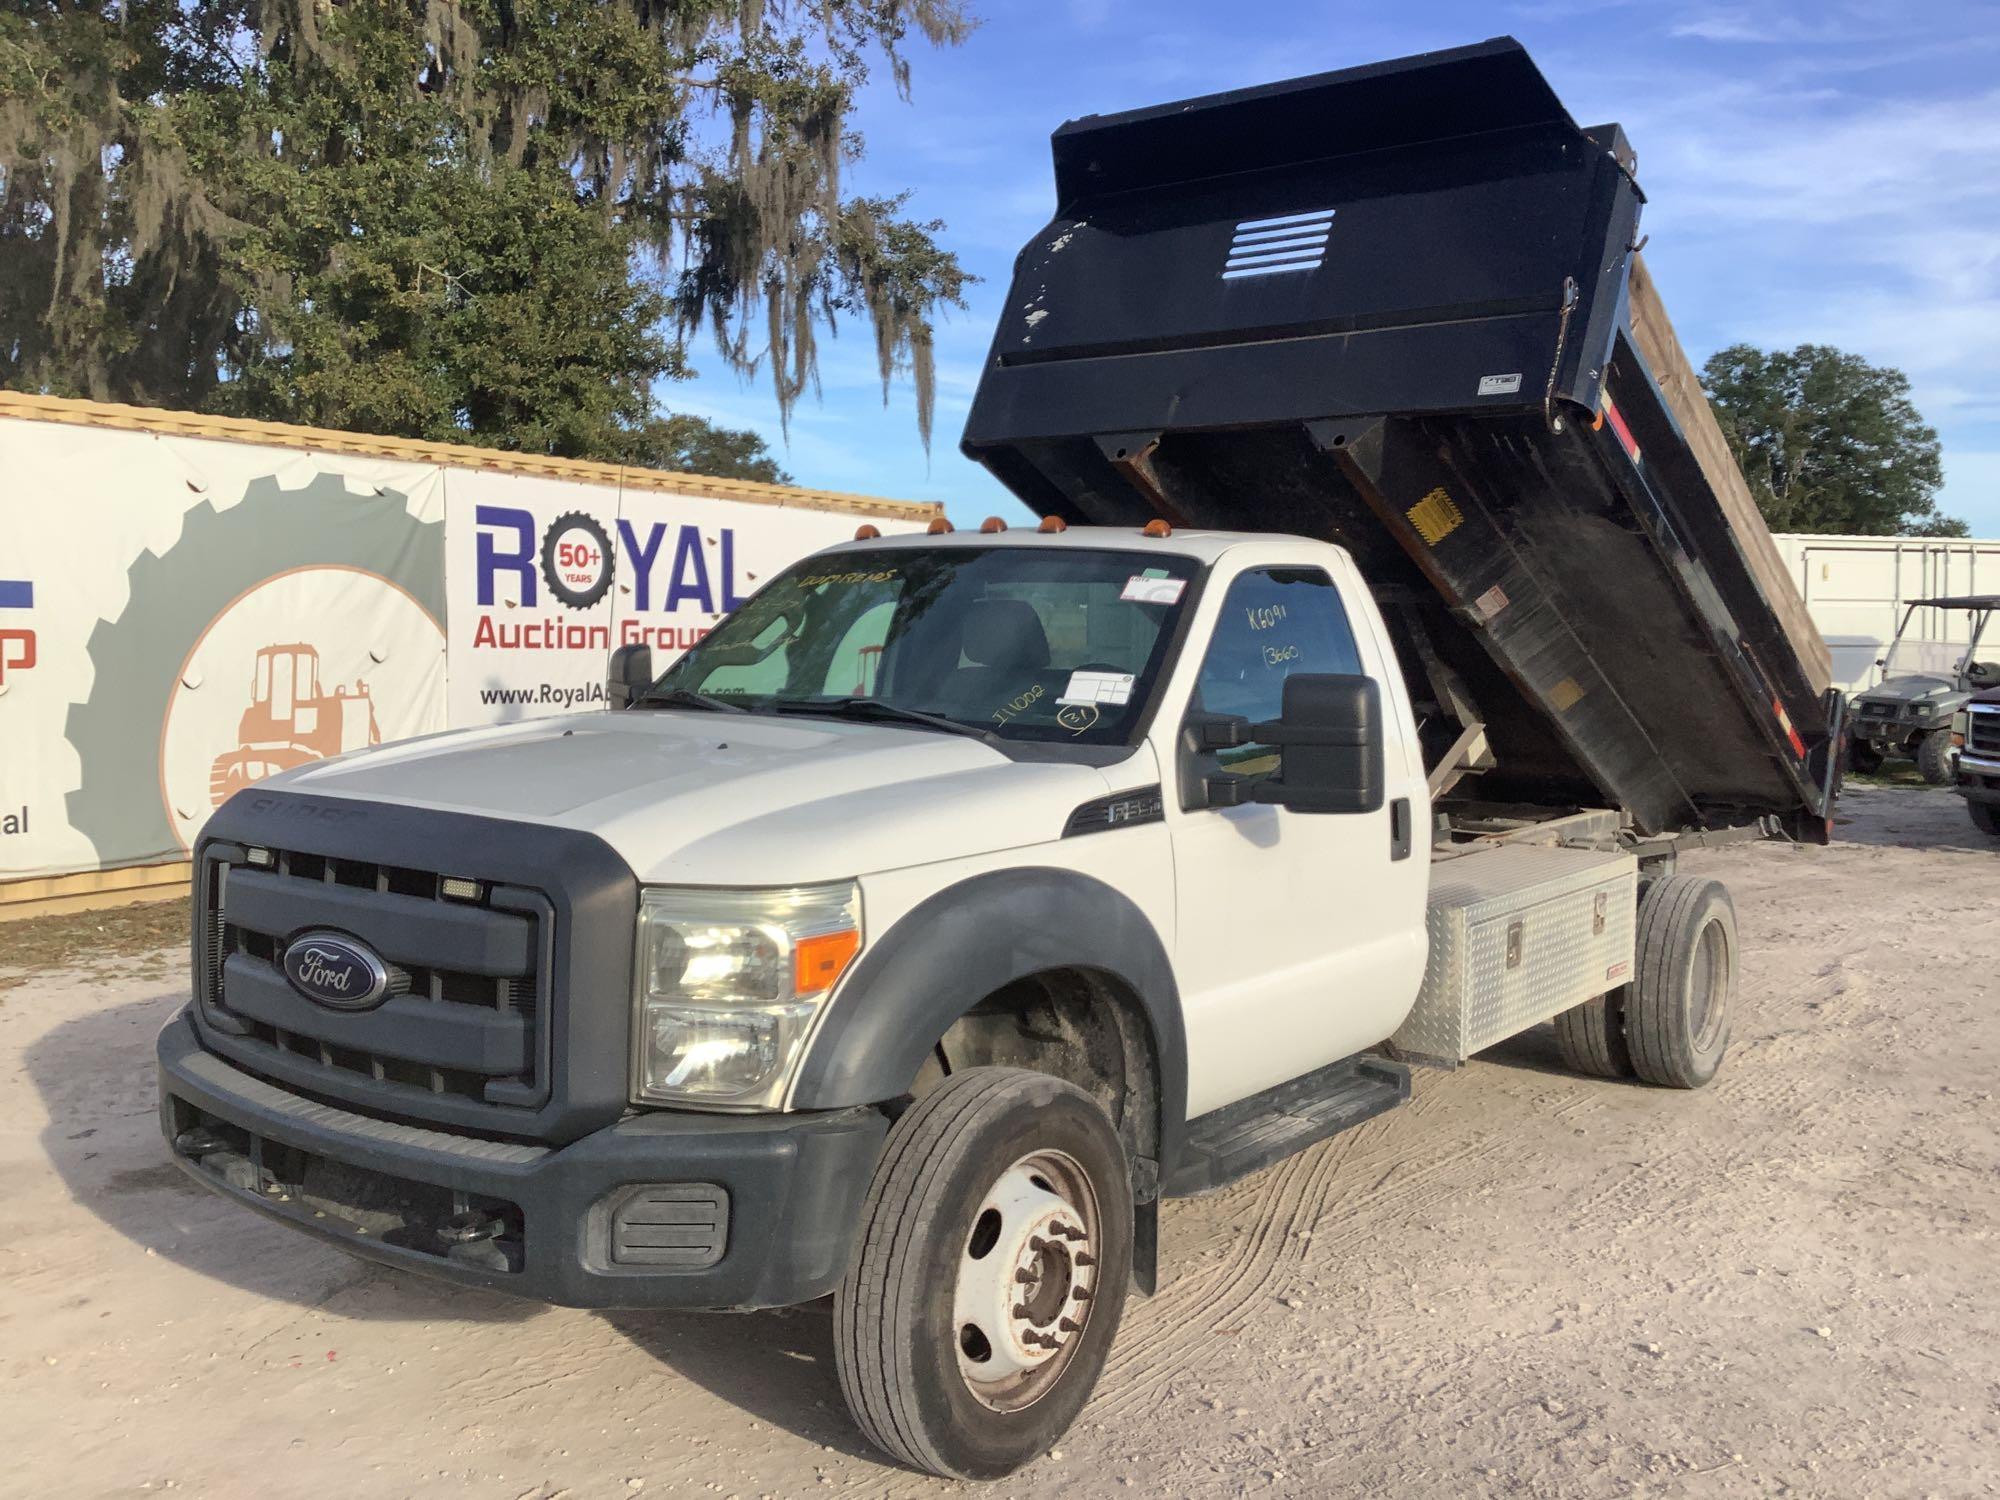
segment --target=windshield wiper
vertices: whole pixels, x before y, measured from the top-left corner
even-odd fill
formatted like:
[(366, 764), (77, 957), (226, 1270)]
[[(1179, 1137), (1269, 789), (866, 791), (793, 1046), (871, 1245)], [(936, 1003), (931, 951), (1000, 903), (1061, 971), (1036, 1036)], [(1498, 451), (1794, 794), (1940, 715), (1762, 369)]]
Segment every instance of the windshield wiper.
[(772, 699), (767, 706), (781, 712), (823, 715), (917, 725), (988, 741), (996, 738), (988, 729), (941, 715), (904, 707), (879, 699), (860, 697), (842, 697), (819, 699)]
[(744, 705), (706, 694), (676, 687), (664, 689), (649, 689), (631, 701), (633, 707), (648, 703), (720, 712), (741, 713), (749, 711)]

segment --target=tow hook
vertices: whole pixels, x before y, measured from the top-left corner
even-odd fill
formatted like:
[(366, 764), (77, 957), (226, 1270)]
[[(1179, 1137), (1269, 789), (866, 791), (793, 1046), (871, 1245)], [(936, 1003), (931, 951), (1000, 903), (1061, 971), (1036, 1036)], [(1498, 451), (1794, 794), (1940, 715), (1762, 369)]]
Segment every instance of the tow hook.
[(506, 1227), (499, 1217), (477, 1210), (468, 1210), (453, 1214), (439, 1225), (437, 1233), (446, 1245), (446, 1257), (454, 1262), (500, 1272), (511, 1271), (514, 1267), (506, 1251), (497, 1241)]

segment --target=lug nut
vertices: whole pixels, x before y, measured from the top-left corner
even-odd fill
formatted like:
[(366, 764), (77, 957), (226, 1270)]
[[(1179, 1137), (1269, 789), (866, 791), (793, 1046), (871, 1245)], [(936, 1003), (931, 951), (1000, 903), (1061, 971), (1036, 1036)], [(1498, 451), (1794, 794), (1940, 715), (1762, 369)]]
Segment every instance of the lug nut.
[(1092, 1294), (1089, 1288), (1079, 1286), (1072, 1289), (1072, 1296), (1075, 1301), (1090, 1301)]
[(1034, 1273), (1026, 1269), (1017, 1269), (1014, 1275), (1014, 1279), (1017, 1283), (1030, 1284), (1038, 1280)]
[(1059, 1319), (1058, 1326), (1064, 1333), (1075, 1333), (1081, 1331), (1082, 1325), (1065, 1316)]
[(1040, 1236), (1035, 1236), (1030, 1238), (1028, 1245), (1029, 1250), (1036, 1253), (1041, 1253), (1047, 1249), (1049, 1242)]
[(1011, 1316), (1022, 1319), (1029, 1317), (1030, 1311), (1026, 1303), (1017, 1303), (1011, 1309)]
[(1074, 1258), (1075, 1264), (1081, 1267), (1093, 1267), (1096, 1263), (1096, 1258), (1087, 1252), (1078, 1252)]

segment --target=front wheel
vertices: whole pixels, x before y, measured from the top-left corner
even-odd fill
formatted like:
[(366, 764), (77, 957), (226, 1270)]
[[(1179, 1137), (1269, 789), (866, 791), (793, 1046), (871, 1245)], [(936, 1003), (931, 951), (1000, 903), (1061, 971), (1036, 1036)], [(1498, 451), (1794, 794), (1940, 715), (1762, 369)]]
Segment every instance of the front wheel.
[(1949, 786), (1955, 781), (1955, 763), (1950, 730), (1946, 728), (1931, 731), (1920, 738), (1914, 756), (1919, 772), (1927, 783), (1934, 786)]
[(902, 1461), (945, 1478), (1000, 1478), (1048, 1450), (1067, 1430), (1093, 1391), (1119, 1324), (1129, 1282), (1133, 1236), (1133, 1197), (1124, 1151), (1109, 1117), (1089, 1095), (1063, 1080), (1024, 1070), (980, 1067), (955, 1074), (905, 1113), (891, 1131), (865, 1201), (859, 1246), (835, 1297), (835, 1344), (840, 1385), (856, 1421), (871, 1442)]
[(1869, 742), (1856, 738), (1850, 741), (1848, 752), (1848, 768), (1858, 774), (1871, 775), (1880, 770), (1884, 760), (1882, 752)]
[(1968, 801), (1967, 806), (1971, 820), (1977, 829), (1989, 835), (2000, 836), (2000, 805)]

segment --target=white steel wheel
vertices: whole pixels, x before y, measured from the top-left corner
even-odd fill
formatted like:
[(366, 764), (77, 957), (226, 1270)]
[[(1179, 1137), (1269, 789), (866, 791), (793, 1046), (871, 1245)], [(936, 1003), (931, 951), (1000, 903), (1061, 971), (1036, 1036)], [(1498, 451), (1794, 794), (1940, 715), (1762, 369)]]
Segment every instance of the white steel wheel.
[(953, 1313), (960, 1370), (975, 1398), (998, 1412), (1018, 1411), (1039, 1399), (1060, 1380), (1088, 1322), (1097, 1278), (1097, 1259), (1093, 1249), (1099, 1216), (1094, 1190), (1085, 1171), (1062, 1152), (1034, 1152), (1011, 1165), (987, 1193), (966, 1240), (959, 1266)]
[(852, 1262), (835, 1295), (835, 1346), (841, 1387), (859, 1426), (873, 1443), (910, 1465), (946, 1477), (990, 1479), (1009, 1474), (1053, 1446), (1087, 1402), (1115, 1337), (1129, 1283), (1133, 1233), (1132, 1189), (1124, 1148), (1105, 1110), (1079, 1087), (1046, 1075), (1017, 1069), (977, 1068), (954, 1074), (894, 1123), (873, 1177)]

